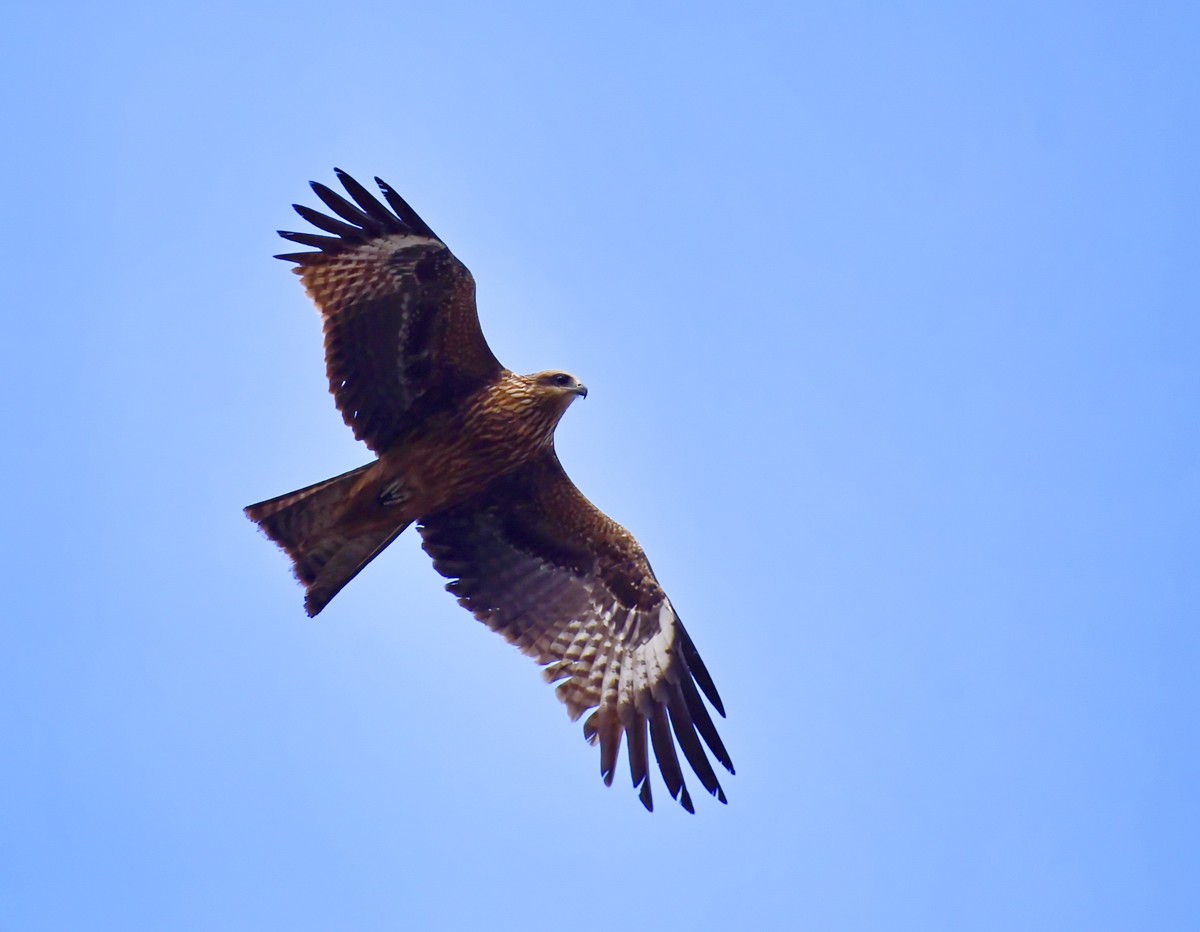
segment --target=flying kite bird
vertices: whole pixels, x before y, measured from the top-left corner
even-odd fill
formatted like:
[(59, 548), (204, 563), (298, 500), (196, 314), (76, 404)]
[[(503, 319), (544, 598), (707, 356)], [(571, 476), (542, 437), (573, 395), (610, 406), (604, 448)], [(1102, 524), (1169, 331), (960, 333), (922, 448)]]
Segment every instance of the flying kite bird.
[(722, 802), (727, 801), (700, 740), (732, 775), (734, 768), (699, 692), (724, 717), (722, 701), (702, 660), (634, 537), (590, 503), (568, 478), (554, 451), (554, 429), (569, 406), (588, 391), (576, 377), (560, 370), (518, 375), (501, 366), (484, 339), (477, 316), (474, 277), (394, 189), (375, 178), (388, 208), (353, 177), (334, 169), (351, 200), (314, 181), (311, 188), (335, 217), (295, 204), (295, 211), (323, 234), (280, 231), (280, 237), (316, 250), (285, 254), (323, 317), (326, 364), (331, 391), (347, 425), (378, 456), (373, 462), (339, 476), (246, 508), (245, 513), (293, 559), (295, 575), (306, 588), (305, 609), (313, 617), (362, 569), (415, 521), (427, 552), (462, 606), (540, 664), (574, 721), (593, 708), (583, 727), (586, 739), (600, 748), (602, 779), (611, 786), (620, 743), (625, 740), (633, 783), (645, 808), (653, 809), (647, 758), (652, 747), (666, 788), (692, 813), (675, 742), (705, 788)]

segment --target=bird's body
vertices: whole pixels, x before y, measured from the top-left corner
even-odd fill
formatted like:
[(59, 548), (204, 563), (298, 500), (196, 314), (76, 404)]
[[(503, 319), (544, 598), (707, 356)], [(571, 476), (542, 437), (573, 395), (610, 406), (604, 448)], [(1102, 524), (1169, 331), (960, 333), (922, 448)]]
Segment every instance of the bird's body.
[(553, 433), (559, 419), (573, 399), (574, 392), (538, 390), (530, 377), (507, 373), (499, 382), (484, 387), (464, 399), (461, 409), (441, 411), (390, 446), (367, 470), (352, 494), (347, 514), (370, 524), (406, 524), (419, 518), (459, 505), (481, 494), (491, 483), (553, 450)]
[(544, 665), (573, 718), (596, 706), (584, 733), (601, 747), (601, 772), (610, 783), (622, 734), (627, 738), (632, 777), (649, 809), (648, 737), (670, 792), (691, 810), (671, 732), (707, 789), (725, 800), (696, 734), (731, 772), (733, 768), (696, 687), (724, 714), (712, 681), (634, 537), (592, 505), (567, 478), (554, 452), (554, 429), (571, 403), (588, 391), (573, 375), (556, 370), (521, 376), (501, 366), (485, 343), (474, 306), (474, 281), (466, 269), (403, 200), (379, 181), (391, 212), (354, 180), (338, 172), (354, 204), (316, 183), (313, 188), (340, 220), (297, 206), (298, 213), (332, 236), (282, 233), (285, 238), (318, 248), (318, 252), (287, 254), (324, 317), (329, 384), (347, 423), (378, 454), (375, 461), (343, 475), (246, 508), (247, 515), (287, 552), (306, 591), (305, 608), (314, 616), (368, 563), (415, 521), (438, 571), (453, 581), (447, 586), (472, 613)]
[[(498, 381), (482, 386), (463, 399), (460, 406), (436, 411), (391, 442), (375, 461), (347, 475), (351, 479), (328, 491), (322, 485), (251, 506), (247, 512), (305, 568), (300, 579), (312, 588), (324, 571), (327, 577), (310, 592), (305, 606), (313, 616), (368, 562), (334, 564), (335, 575), (323, 557), (336, 555), (331, 546), (348, 541), (390, 540), (422, 516), (436, 514), (475, 499), (498, 480), (544, 456), (553, 456), (553, 431), (570, 402), (587, 390), (564, 372), (523, 376), (506, 371)], [(279, 515), (307, 521), (290, 534), (285, 532)], [(566, 386), (550, 384), (545, 380), (570, 377)]]

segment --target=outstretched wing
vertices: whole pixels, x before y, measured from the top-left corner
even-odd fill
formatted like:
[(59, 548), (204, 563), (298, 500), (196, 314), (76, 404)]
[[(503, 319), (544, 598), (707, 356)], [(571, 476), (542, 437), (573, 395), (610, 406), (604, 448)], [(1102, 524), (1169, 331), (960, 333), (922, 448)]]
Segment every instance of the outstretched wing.
[(696, 686), (723, 717), (722, 702), (692, 642), (633, 536), (593, 506), (570, 481), (552, 452), (498, 483), (479, 501), (425, 518), (419, 532), (438, 572), (454, 580), (446, 586), (478, 618), (544, 666), (548, 682), (562, 681), (556, 690), (574, 720), (595, 707), (583, 726), (586, 738), (600, 746), (602, 778), (611, 785), (620, 743), (625, 738), (633, 783), (647, 809), (653, 809), (648, 768), (648, 736), (668, 791), (690, 812), (694, 810), (681, 772), (675, 741), (705, 788), (725, 803), (724, 795), (699, 738), (731, 774), (735, 770)]
[(349, 175), (334, 169), (353, 203), (320, 183), (312, 183), (313, 190), (336, 218), (297, 204), (296, 212), (327, 235), (279, 231), (283, 238), (319, 250), (277, 256), (298, 263), (296, 270), (323, 317), (327, 373), (338, 408), (356, 436), (379, 454), (432, 412), (451, 406), (504, 371), (484, 340), (476, 311), (474, 281), (470, 273), (406, 202), (379, 178), (375, 179), (391, 210)]

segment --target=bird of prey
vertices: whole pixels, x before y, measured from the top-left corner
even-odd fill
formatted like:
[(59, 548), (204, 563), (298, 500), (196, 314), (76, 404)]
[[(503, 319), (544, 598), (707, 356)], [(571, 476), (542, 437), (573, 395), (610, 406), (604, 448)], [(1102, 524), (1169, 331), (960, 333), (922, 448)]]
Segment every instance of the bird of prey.
[(372, 462), (332, 479), (245, 508), (245, 512), (293, 561), (295, 574), (306, 590), (305, 609), (313, 617), (365, 566), (415, 521), (434, 567), (463, 607), (540, 664), (574, 721), (593, 708), (583, 727), (588, 742), (599, 745), (603, 781), (610, 786), (623, 737), (634, 785), (645, 808), (653, 810), (648, 761), (651, 748), (669, 794), (693, 813), (675, 743), (706, 790), (723, 802), (727, 801), (703, 746), (732, 774), (735, 770), (700, 693), (724, 717), (722, 701), (705, 666), (634, 536), (595, 507), (571, 482), (555, 454), (554, 431), (564, 412), (588, 390), (574, 375), (556, 369), (523, 376), (501, 366), (484, 339), (477, 316), (474, 278), (437, 235), (391, 187), (375, 178), (386, 205), (347, 173), (334, 169), (350, 199), (315, 181), (311, 187), (333, 216), (296, 204), (295, 211), (322, 233), (279, 231), (284, 239), (315, 250), (285, 254), (322, 316), (329, 390), (347, 425), (377, 456)]

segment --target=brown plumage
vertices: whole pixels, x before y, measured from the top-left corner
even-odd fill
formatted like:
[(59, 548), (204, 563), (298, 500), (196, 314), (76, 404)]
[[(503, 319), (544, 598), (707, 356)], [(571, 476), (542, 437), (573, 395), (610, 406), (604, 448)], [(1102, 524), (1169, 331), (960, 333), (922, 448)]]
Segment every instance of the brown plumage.
[(318, 251), (286, 254), (323, 317), (328, 379), (342, 417), (378, 459), (336, 478), (245, 508), (246, 514), (287, 552), (306, 591), (305, 609), (314, 616), (366, 565), (414, 521), (437, 570), (464, 607), (540, 664), (574, 720), (594, 708), (584, 725), (585, 737), (600, 746), (602, 777), (610, 785), (623, 735), (634, 785), (646, 809), (652, 809), (648, 754), (652, 748), (668, 791), (692, 812), (675, 742), (706, 790), (726, 801), (702, 743), (731, 774), (735, 771), (700, 693), (724, 716), (722, 703), (710, 676), (634, 537), (588, 502), (566, 475), (554, 453), (554, 430), (569, 405), (588, 391), (573, 375), (555, 370), (522, 376), (505, 369), (490, 351), (478, 323), (473, 277), (422, 219), (387, 185), (375, 178), (388, 207), (347, 174), (336, 171), (351, 200), (316, 182), (314, 191), (336, 218), (299, 205), (294, 209), (323, 234), (280, 232), (280, 236)]

